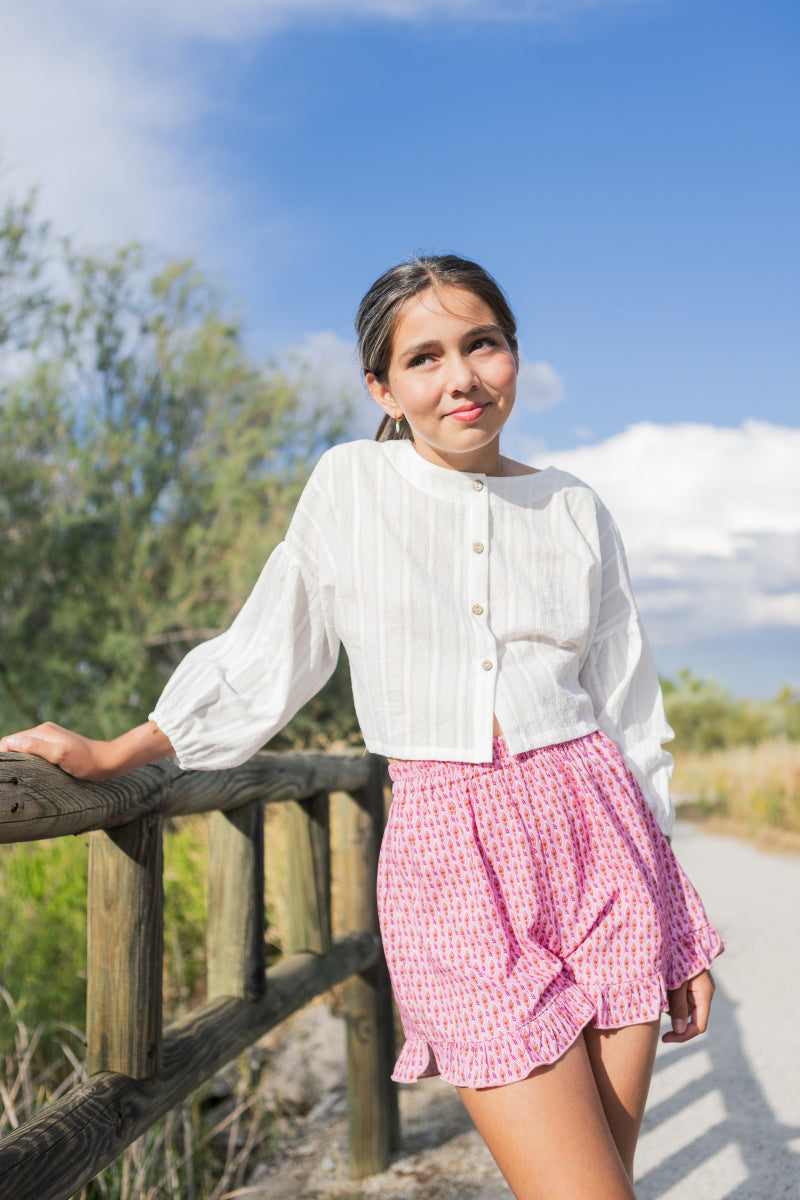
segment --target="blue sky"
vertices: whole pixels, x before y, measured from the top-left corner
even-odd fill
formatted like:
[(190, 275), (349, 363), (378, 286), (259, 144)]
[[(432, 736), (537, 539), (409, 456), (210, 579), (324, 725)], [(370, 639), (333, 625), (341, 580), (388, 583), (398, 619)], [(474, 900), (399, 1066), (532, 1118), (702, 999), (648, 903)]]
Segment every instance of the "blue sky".
[[(170, 252), (192, 253), (221, 279), (244, 312), (250, 345), (259, 353), (309, 361), (322, 386), (359, 388), (352, 358), (352, 315), (364, 290), (384, 267), (415, 250), (462, 252), (486, 264), (503, 284), (518, 315), (525, 367), (506, 449), (537, 461), (560, 461), (612, 496), (660, 666), (694, 665), (741, 690), (767, 695), (785, 681), (800, 684), (800, 511), (798, 403), (798, 145), (800, 9), (787, 0), (508, 0), (223, 0), (75, 0), (67, 7), (52, 0), (0, 1), (5, 32), (0, 51), (0, 150), (8, 190), (39, 184), (42, 210), (85, 243), (146, 238)], [(360, 429), (371, 428), (372, 412), (359, 400)], [(654, 492), (651, 504), (639, 504), (637, 489)]]
[[(355, 29), (291, 30), (257, 53), (236, 56), (241, 73), (227, 97), (240, 116), (234, 144), (227, 121), (216, 133), (218, 150), (243, 187), (255, 249), (269, 264), (262, 278), (247, 281), (248, 312), (281, 312), (278, 340), (296, 340), (310, 326), (349, 336), (353, 303), (383, 265), (414, 248), (458, 249), (489, 265), (512, 297), (527, 353), (557, 364), (572, 401), (545, 417), (547, 440), (569, 437), (572, 423), (602, 435), (647, 415), (679, 420), (703, 416), (730, 424), (752, 414), (756, 393), (778, 421), (796, 411), (796, 339), (790, 336), (796, 290), (798, 171), (794, 117), (800, 108), (796, 6), (667, 1), (599, 7), (583, 19), (549, 24), (434, 21), (419, 23), (371, 22)], [(285, 237), (276, 255), (271, 231), (258, 232), (258, 213), (265, 198)]]

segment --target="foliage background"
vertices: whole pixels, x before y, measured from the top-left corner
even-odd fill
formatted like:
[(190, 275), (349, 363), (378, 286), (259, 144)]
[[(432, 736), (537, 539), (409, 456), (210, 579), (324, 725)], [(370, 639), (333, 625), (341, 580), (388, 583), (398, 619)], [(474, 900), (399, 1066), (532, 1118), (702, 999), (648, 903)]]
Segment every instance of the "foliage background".
[[(318, 396), (301, 380), (291, 387), (271, 363), (256, 363), (243, 348), (240, 321), (192, 262), (164, 261), (136, 244), (93, 256), (78, 251), (36, 222), (33, 201), (7, 204), (0, 225), (0, 592), (0, 728), (9, 730), (51, 719), (98, 737), (112, 737), (145, 718), (173, 666), (191, 646), (228, 625), (272, 549), (280, 541), (311, 466), (323, 449), (342, 437), (348, 418), (347, 396)], [(282, 738), (289, 744), (325, 719), (328, 736), (350, 736), (356, 729), (342, 669), (331, 691)]]

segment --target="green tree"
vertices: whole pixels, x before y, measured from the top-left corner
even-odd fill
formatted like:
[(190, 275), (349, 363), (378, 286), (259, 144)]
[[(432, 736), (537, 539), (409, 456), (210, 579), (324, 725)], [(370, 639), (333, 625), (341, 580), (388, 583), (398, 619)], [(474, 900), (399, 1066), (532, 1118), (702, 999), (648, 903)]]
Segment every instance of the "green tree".
[(52, 315), (52, 298), (45, 280), (49, 226), (35, 219), (35, 193), (31, 193), (22, 203), (8, 197), (0, 214), (0, 350), (11, 345), (17, 353), (40, 344), (43, 330), (48, 327)]
[[(241, 327), (200, 271), (189, 261), (156, 262), (136, 244), (101, 255), (87, 255), (51, 238), (46, 227), (35, 224), (33, 203), (7, 205), (0, 229), (0, 325), (5, 350), (0, 393), (0, 729), (52, 719), (97, 736), (112, 736), (139, 720), (154, 702), (169, 670), (191, 645), (228, 624), (284, 530), (313, 461), (345, 429), (348, 407), (343, 397), (325, 398), (313, 406), (289, 386), (274, 367), (256, 362), (243, 347)], [(349, 690), (339, 672), (327, 700), (317, 701), (317, 711), (340, 716), (338, 735), (355, 729)], [(314, 718), (307, 715), (298, 725), (312, 738)]]
[(756, 744), (767, 738), (784, 737), (792, 739), (800, 736), (800, 696), (786, 687), (775, 700), (762, 702), (736, 698), (719, 683), (701, 679), (686, 669), (679, 671), (676, 679), (662, 681), (667, 716), (676, 733), (676, 749), (705, 752), (732, 745)]

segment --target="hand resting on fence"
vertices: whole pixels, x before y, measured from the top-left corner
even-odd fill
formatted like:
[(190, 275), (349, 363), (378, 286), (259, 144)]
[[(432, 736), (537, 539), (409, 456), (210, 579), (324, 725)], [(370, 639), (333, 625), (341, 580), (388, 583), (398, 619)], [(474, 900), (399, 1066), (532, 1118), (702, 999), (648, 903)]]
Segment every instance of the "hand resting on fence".
[(153, 721), (149, 721), (112, 740), (105, 741), (88, 738), (50, 722), (0, 738), (0, 751), (12, 751), (34, 754), (58, 766), (73, 777), (90, 780), (103, 780), (123, 775), (134, 768), (173, 755), (172, 744)]

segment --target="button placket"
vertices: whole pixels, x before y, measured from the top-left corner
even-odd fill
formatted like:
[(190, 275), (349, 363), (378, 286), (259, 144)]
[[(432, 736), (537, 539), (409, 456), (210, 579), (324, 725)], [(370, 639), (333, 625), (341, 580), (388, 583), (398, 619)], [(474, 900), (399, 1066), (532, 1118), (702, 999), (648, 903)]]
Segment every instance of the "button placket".
[(470, 517), (468, 527), (469, 546), (468, 550), (469, 558), (468, 579), (470, 608), (474, 619), (476, 660), (477, 686), (476, 702), (481, 714), (481, 721), (491, 717), (494, 699), (496, 655), (496, 646), (487, 621), (490, 556), (489, 551), (489, 515), (490, 491), (482, 479), (474, 479), (472, 485), (473, 491), (467, 501)]

